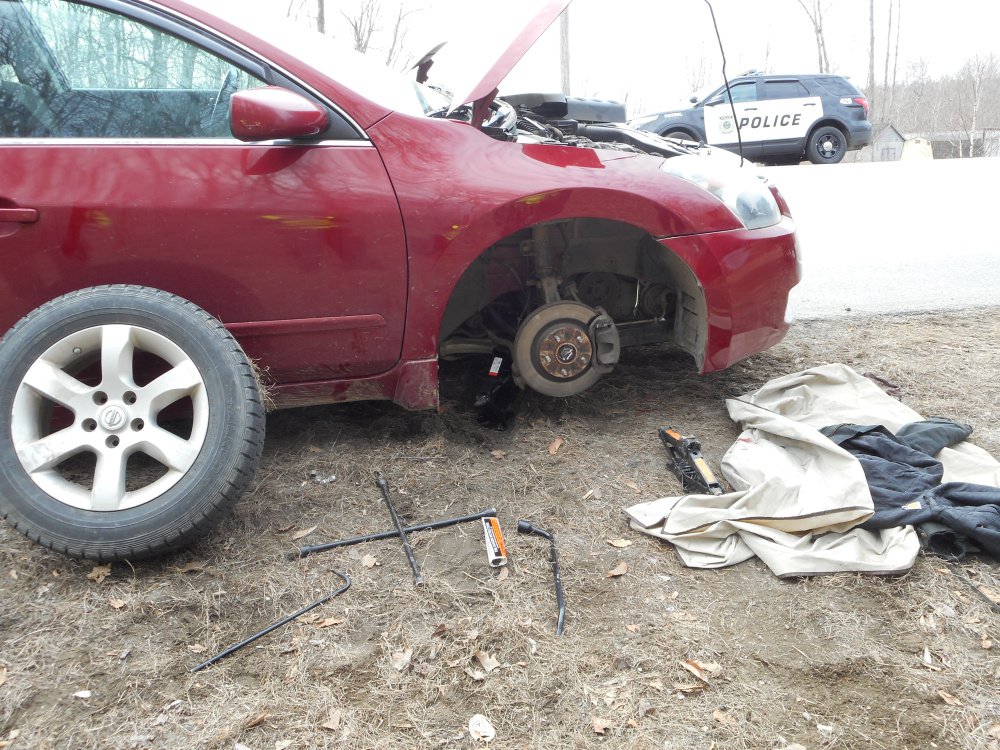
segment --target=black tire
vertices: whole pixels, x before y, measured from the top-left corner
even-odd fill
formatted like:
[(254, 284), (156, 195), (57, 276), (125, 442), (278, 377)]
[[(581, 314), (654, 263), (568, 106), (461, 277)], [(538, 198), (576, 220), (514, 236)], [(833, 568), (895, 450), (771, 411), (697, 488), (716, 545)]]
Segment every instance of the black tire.
[[(148, 558), (181, 548), (208, 534), (227, 513), (250, 482), (258, 465), (264, 440), (264, 411), (253, 369), (239, 345), (219, 321), (189, 301), (159, 290), (137, 286), (115, 285), (80, 290), (48, 302), (21, 319), (0, 342), (0, 515), (26, 536), (44, 546), (73, 557), (104, 561)], [(165, 410), (183, 411), (189, 414), (190, 426), (178, 430)]]
[(846, 137), (840, 129), (832, 126), (823, 126), (812, 133), (807, 144), (806, 155), (810, 162), (814, 164), (836, 164), (843, 160), (847, 150), (847, 144)]
[(662, 137), (667, 138), (698, 142), (698, 138), (683, 130), (668, 130), (661, 133)]

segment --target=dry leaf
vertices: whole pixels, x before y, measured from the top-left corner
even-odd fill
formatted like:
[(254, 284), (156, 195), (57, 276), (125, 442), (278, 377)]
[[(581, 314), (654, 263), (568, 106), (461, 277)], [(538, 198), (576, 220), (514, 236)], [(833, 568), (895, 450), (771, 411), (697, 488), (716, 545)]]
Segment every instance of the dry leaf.
[(88, 690), (82, 690), (74, 693), (73, 697), (84, 699), (89, 699), (92, 695), (92, 691)]
[(186, 574), (186, 573), (203, 572), (206, 567), (206, 563), (203, 561), (189, 561), (182, 566), (176, 569), (179, 573)]
[(322, 453), (322, 449), (316, 446), (308, 446), (308, 451), (312, 453)]
[(86, 578), (96, 583), (100, 583), (110, 575), (112, 569), (111, 564), (96, 565), (89, 574), (87, 574)]
[(996, 739), (1000, 739), (1000, 723), (991, 726), (987, 731), (987, 735), (992, 738)]
[(295, 527), (295, 523), (289, 523), (289, 524), (281, 526), (276, 529), (276, 533), (282, 534), (286, 533)]
[(343, 624), (345, 621), (345, 619), (331, 616), (320, 621), (315, 623), (315, 627), (321, 629), (331, 627), (337, 625)]
[(270, 714), (266, 712), (261, 712), (261, 713), (247, 720), (243, 725), (245, 729), (248, 729), (256, 727), (262, 724), (266, 719), (270, 718)]
[(126, 606), (127, 602), (124, 600), (116, 598), (111, 598), (107, 601), (111, 607), (116, 610), (120, 610)]
[(293, 740), (282, 740), (275, 742), (274, 750), (286, 750), (293, 745)]
[(732, 715), (725, 712), (720, 709), (714, 709), (712, 716), (720, 723), (727, 726), (734, 727), (738, 725), (738, 722)]
[(439, 638), (444, 637), (448, 630), (447, 624), (441, 623), (436, 628), (432, 633), (430, 637), (435, 637)]
[(984, 650), (988, 650), (992, 648), (993, 644), (987, 633), (983, 632), (981, 635), (981, 646)]
[(626, 630), (627, 630), (634, 633), (639, 632), (640, 628), (640, 626), (636, 624), (630, 624), (626, 626)]
[(640, 487), (635, 483), (631, 481), (627, 480), (623, 482), (627, 487), (633, 489), (636, 493), (641, 493)]
[(687, 659), (680, 662), (681, 666), (699, 679), (707, 683), (711, 674), (714, 674), (722, 669), (717, 663), (700, 663), (693, 660)]
[(674, 620), (681, 622), (695, 622), (698, 618), (693, 614), (683, 611), (670, 612), (669, 616)]
[(604, 735), (606, 730), (612, 726), (613, 722), (609, 720), (600, 718), (596, 716), (592, 715), (591, 720), (593, 731), (600, 735)]
[(497, 576), (497, 582), (501, 582), (506, 581), (509, 577), (510, 573), (508, 567), (503, 567), (500, 572)]
[(491, 455), (495, 458), (500, 459), (506, 456), (506, 452), (500, 449), (496, 449), (491, 451)]
[(614, 547), (619, 548), (626, 548), (632, 545), (634, 541), (623, 539), (617, 539), (615, 540), (606, 540), (608, 544)]
[(564, 443), (564, 439), (561, 437), (557, 437), (549, 444), (548, 449), (548, 453), (553, 456), (556, 455)]
[(376, 557), (370, 554), (368, 554), (362, 557), (361, 564), (364, 568), (370, 569), (380, 565), (380, 563)]
[(407, 648), (401, 651), (393, 653), (390, 657), (390, 662), (395, 670), (401, 672), (410, 666), (412, 656), (413, 652), (412, 648)]
[(14, 580), (18, 580), (18, 573), (16, 569), (11, 569), (8, 574), (10, 578)]
[(474, 714), (469, 721), (469, 732), (472, 738), (477, 741), (491, 742), (496, 736), (496, 732), (489, 720), (483, 714)]
[(627, 562), (621, 561), (616, 567), (606, 573), (606, 578), (611, 578), (623, 576), (627, 573), (628, 569)]
[(192, 652), (197, 654), (202, 653), (206, 651), (206, 647), (200, 644), (197, 643), (193, 644), (187, 645), (187, 649)]
[(476, 640), (479, 636), (479, 631), (475, 629), (466, 631), (465, 636), (467, 640), (471, 641)]
[(307, 536), (316, 530), (317, 526), (313, 526), (309, 528), (301, 530), (292, 535), (292, 540), (298, 540), (303, 538)]
[(0, 686), (4, 685), (7, 679), (8, 671), (6, 667), (2, 667), (0, 670)]
[(943, 699), (946, 704), (953, 706), (965, 706), (958, 698), (943, 690), (938, 690), (939, 696)]
[(498, 668), (500, 664), (496, 659), (489, 654), (480, 650), (475, 653), (475, 658), (488, 674)]
[(342, 713), (339, 709), (331, 712), (329, 719), (321, 724), (320, 727), (331, 731), (338, 731), (340, 728), (342, 717)]
[(673, 689), (682, 693), (691, 693), (703, 690), (707, 687), (705, 683), (673, 683)]
[(469, 676), (472, 680), (477, 681), (484, 681), (486, 678), (486, 673), (481, 670), (474, 670), (467, 666), (464, 670), (465, 674)]

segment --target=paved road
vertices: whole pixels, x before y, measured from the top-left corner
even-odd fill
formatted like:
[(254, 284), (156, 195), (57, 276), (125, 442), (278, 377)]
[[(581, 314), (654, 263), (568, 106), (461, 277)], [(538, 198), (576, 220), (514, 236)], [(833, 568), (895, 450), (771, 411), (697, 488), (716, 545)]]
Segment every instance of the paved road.
[(828, 317), (852, 313), (914, 311), (1000, 305), (1000, 158), (813, 166), (809, 165), (763, 168), (787, 198), (798, 228), (805, 276), (792, 295), (791, 312), (797, 318)]

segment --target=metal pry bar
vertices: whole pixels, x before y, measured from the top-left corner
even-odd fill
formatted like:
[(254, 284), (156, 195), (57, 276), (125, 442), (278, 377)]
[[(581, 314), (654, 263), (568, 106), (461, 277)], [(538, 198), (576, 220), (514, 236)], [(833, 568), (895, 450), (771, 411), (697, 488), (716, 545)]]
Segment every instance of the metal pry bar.
[(343, 580), (343, 585), (338, 589), (274, 623), (266, 628), (240, 642), (229, 647), (207, 660), (192, 668), (190, 672), (197, 672), (216, 662), (290, 622), (317, 607), (347, 591), (351, 585), (351, 580), (347, 575), (338, 571), (331, 571)]
[(424, 584), (424, 579), (421, 571), (415, 559), (412, 548), (406, 535), (406, 532), (398, 516), (391, 500), (387, 481), (381, 473), (378, 473), (375, 483), (381, 491), (382, 495), (400, 539), (405, 553), (411, 568), (413, 572), (415, 585), (419, 586)]
[(565, 616), (565, 601), (558, 560), (557, 550), (554, 535), (547, 531), (536, 526), (532, 522), (525, 520), (518, 520), (517, 529), (518, 533), (538, 535), (550, 541), (550, 560), (553, 571), (557, 605), (557, 612), (556, 635), (563, 635)]

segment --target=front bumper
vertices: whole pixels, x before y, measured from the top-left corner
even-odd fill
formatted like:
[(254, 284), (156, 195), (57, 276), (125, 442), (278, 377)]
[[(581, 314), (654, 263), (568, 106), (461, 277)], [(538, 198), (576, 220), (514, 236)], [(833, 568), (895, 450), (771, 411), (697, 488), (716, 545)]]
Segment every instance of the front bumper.
[(686, 262), (701, 284), (704, 304), (685, 311), (683, 315), (698, 317), (697, 321), (679, 320), (677, 325), (688, 328), (697, 325), (701, 351), (694, 353), (702, 373), (724, 369), (747, 357), (773, 347), (785, 336), (790, 324), (787, 314), (789, 291), (800, 281), (802, 272), (793, 221), (785, 215), (778, 224), (755, 230), (744, 229), (663, 239), (659, 243)]

